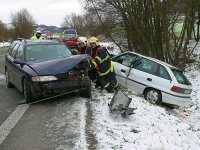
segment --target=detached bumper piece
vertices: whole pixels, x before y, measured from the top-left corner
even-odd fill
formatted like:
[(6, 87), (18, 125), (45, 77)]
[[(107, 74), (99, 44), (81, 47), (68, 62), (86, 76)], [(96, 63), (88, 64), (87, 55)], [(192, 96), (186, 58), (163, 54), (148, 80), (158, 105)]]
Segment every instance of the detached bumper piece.
[(137, 108), (130, 108), (129, 105), (130, 104), (132, 99), (127, 96), (120, 90), (118, 90), (114, 95), (110, 103), (109, 105), (108, 103), (108, 105), (110, 109), (112, 114), (117, 115), (121, 115), (122, 117), (126, 117), (128, 115), (134, 114), (134, 112), (133, 111)]

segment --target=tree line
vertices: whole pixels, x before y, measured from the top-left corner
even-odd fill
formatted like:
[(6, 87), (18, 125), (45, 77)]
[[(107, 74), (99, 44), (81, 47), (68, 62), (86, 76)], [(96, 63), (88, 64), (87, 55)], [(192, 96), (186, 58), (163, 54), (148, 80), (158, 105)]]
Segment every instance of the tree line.
[[(192, 62), (191, 57), (193, 54), (194, 49), (188, 49), (188, 45), (191, 40), (199, 41), (200, 33), (200, 0), (82, 0), (85, 5), (85, 13), (81, 15), (72, 14), (65, 17), (62, 24), (62, 28), (75, 27), (79, 35), (86, 36), (97, 36), (100, 40), (107, 39), (112, 40), (115, 44), (119, 46), (122, 52), (128, 50), (133, 51), (168, 62), (180, 68), (185, 68), (186, 64)], [(29, 38), (33, 31), (33, 25), (35, 21), (31, 15), (26, 9), (23, 9), (15, 14), (11, 14), (11, 24), (12, 26), (9, 30), (0, 20), (0, 41), (1, 41), (9, 37), (16, 38), (18, 37)], [(181, 24), (180, 30), (178, 35), (176, 27)]]
[(33, 24), (35, 24), (35, 21), (32, 16), (27, 10), (28, 9), (23, 9), (16, 13), (11, 13), (10, 18), (11, 21), (10, 24), (11, 27), (9, 29), (0, 19), (0, 42), (3, 41), (7, 41), (9, 39), (15, 39), (19, 37), (28, 38), (32, 35), (34, 27), (33, 28)]
[[(199, 41), (200, 31), (200, 0), (85, 0), (85, 8), (86, 12), (83, 16), (72, 14), (71, 16), (67, 16), (64, 22), (63, 26), (74, 26), (80, 34), (91, 36), (91, 35), (96, 36), (100, 35), (106, 39), (111, 39), (120, 47), (122, 51), (130, 50), (168, 62), (180, 68), (185, 68), (186, 64), (194, 61), (190, 59), (194, 49), (190, 51), (187, 47), (190, 40), (194, 40)], [(182, 25), (178, 36), (176, 29), (178, 25)]]

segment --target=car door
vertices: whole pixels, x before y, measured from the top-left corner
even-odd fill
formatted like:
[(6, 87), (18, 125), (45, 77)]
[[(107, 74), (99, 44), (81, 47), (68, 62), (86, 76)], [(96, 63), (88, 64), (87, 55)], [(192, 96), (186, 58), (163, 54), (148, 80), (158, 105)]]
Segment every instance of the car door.
[[(24, 67), (19, 64), (14, 64), (13, 73), (14, 77), (15, 77), (14, 84), (21, 92), (22, 90), (22, 86), (23, 88), (22, 84), (23, 68)], [(17, 50), (16, 54), (14, 58), (17, 60), (19, 60), (23, 61), (24, 55), (23, 51), (24, 49), (23, 43), (22, 45), (21, 43)]]
[(13, 44), (8, 52), (6, 56), (6, 65), (9, 76), (9, 81), (13, 84), (14, 84), (15, 76), (14, 77), (14, 72), (15, 64), (13, 63), (15, 55), (16, 55), (17, 50), (19, 46), (19, 43), (13, 43)]
[(126, 86), (126, 79), (130, 71), (132, 62), (138, 57), (137, 55), (130, 53), (126, 53), (124, 54), (123, 54), (112, 59), (113, 62), (114, 60), (114, 64), (115, 72), (117, 76), (117, 81), (121, 84)]

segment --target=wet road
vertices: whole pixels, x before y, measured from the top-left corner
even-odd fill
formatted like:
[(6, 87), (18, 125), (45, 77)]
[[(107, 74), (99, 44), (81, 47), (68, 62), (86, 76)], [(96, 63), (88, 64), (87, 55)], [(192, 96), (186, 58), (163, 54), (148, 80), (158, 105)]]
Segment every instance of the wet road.
[[(0, 150), (23, 150), (21, 149), (34, 150), (36, 149), (41, 150), (49, 150), (56, 149), (54, 150), (73, 149), (95, 149), (97, 142), (95, 139), (95, 135), (92, 134), (92, 112), (90, 108), (90, 100), (74, 95), (68, 95), (46, 101), (37, 103), (30, 105), (25, 105), (28, 109), (22, 115), (19, 120), (2, 142), (0, 138)], [(8, 89), (5, 84), (4, 67), (4, 57), (1, 53), (0, 58), (0, 132), (2, 126), (7, 122), (8, 118), (14, 114), (17, 108), (20, 111), (21, 108), (16, 104), (24, 99), (20, 92), (14, 88)]]

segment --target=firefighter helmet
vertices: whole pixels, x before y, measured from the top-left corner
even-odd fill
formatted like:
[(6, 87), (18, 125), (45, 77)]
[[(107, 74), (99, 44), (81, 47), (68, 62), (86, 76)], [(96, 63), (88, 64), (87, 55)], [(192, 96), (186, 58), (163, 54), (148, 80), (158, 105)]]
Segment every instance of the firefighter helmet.
[(89, 43), (95, 43), (98, 47), (99, 44), (98, 39), (96, 37), (92, 37), (89, 39)]
[(79, 37), (78, 40), (78, 44), (84, 43), (82, 44), (87, 45), (88, 41), (86, 37)]

